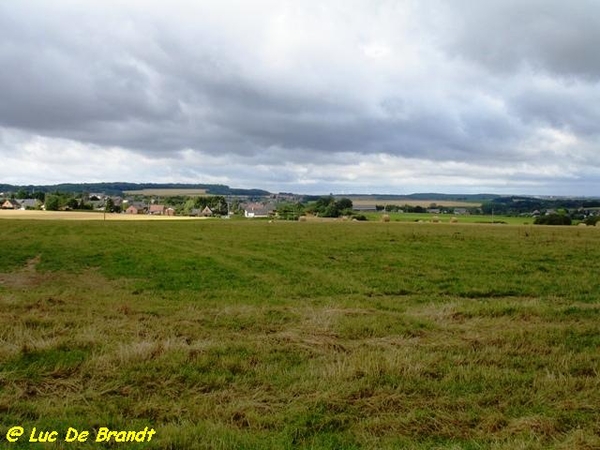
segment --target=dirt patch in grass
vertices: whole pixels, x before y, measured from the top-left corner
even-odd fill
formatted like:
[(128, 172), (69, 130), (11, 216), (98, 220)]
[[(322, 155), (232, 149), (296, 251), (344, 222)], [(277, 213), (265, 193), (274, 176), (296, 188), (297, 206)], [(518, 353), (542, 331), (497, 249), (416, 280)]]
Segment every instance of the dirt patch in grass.
[(38, 273), (36, 269), (42, 258), (39, 255), (28, 260), (23, 268), (17, 271), (8, 273), (0, 273), (0, 286), (12, 288), (27, 288), (41, 285), (48, 277), (48, 275)]

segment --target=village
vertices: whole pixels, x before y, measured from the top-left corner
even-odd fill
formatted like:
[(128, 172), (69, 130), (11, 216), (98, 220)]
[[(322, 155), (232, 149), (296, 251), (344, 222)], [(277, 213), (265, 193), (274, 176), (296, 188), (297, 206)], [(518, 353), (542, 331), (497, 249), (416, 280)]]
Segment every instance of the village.
[(60, 191), (49, 192), (21, 189), (10, 192), (0, 192), (0, 210), (57, 211), (71, 211), (143, 217), (228, 218), (301, 220), (306, 217), (335, 218), (341, 217), (354, 220), (379, 220), (384, 216), (395, 215), (425, 214), (431, 216), (433, 221), (439, 221), (439, 216), (452, 216), (455, 223), (462, 216), (491, 216), (494, 222), (502, 223), (501, 217), (533, 218), (535, 224), (567, 225), (584, 222), (588, 225), (595, 225), (600, 218), (600, 200), (590, 199), (545, 199), (530, 197), (498, 197), (478, 203), (442, 201), (406, 201), (399, 199), (382, 199), (375, 196), (355, 196), (351, 198), (336, 196), (310, 196), (287, 193), (254, 195), (212, 195), (208, 193), (190, 195), (181, 191), (165, 189), (158, 194), (150, 191), (141, 191), (112, 195), (105, 192), (72, 192)]
[(214, 196), (196, 196), (192, 197), (174, 196), (159, 197), (155, 196), (143, 196), (139, 195), (126, 197), (108, 195), (104, 193), (93, 193), (77, 196), (65, 193), (48, 194), (31, 198), (15, 198), (15, 193), (0, 193), (0, 208), (4, 210), (75, 211), (82, 211), (134, 215), (168, 216), (211, 217), (228, 218), (232, 216), (241, 216), (247, 218), (265, 218), (272, 217), (275, 213), (277, 205), (286, 199), (280, 198), (253, 198)]

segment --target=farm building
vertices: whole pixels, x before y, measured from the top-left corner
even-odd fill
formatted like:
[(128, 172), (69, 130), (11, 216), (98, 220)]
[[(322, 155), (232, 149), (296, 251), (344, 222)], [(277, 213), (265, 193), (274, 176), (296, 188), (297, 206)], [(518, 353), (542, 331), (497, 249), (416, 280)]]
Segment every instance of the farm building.
[(138, 204), (134, 203), (127, 207), (127, 208), (124, 213), (131, 214), (143, 214), (147, 212), (147, 208), (146, 206), (142, 204)]
[(265, 218), (270, 216), (273, 212), (273, 208), (267, 205), (263, 205), (259, 203), (253, 203), (245, 206), (244, 209), (244, 216), (247, 218)]
[(9, 200), (4, 201), (1, 206), (1, 209), (19, 209), (20, 207), (20, 203), (15, 200), (7, 199)]
[(165, 213), (165, 206), (163, 205), (153, 204), (155, 205), (150, 205), (150, 207), (148, 211), (149, 214), (154, 215), (164, 215)]
[(37, 209), (40, 207), (41, 203), (39, 200), (35, 199), (24, 199), (19, 201), (21, 210), (33, 209)]

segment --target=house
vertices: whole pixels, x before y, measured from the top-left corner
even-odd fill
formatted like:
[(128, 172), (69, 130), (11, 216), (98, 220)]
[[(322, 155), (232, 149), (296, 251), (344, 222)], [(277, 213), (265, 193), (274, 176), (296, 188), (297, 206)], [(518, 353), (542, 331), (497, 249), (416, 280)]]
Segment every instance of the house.
[(211, 209), (207, 206), (199, 213), (204, 217), (212, 217), (213, 215), (213, 213)]
[(469, 213), (467, 209), (468, 208), (454, 208), (454, 214), (457, 215), (466, 215)]
[(154, 215), (164, 215), (165, 213), (165, 207), (164, 205), (152, 204), (154, 205), (150, 205), (150, 207), (148, 211), (149, 214)]
[(164, 215), (171, 216), (175, 216), (176, 214), (175, 209), (171, 207), (167, 207), (164, 211)]
[(22, 210), (33, 209), (37, 209), (39, 208), (41, 203), (39, 200), (35, 199), (24, 199), (20, 201), (20, 209)]
[(1, 206), (1, 209), (19, 209), (20, 207), (20, 203), (15, 200), (7, 199), (9, 200), (4, 201)]
[(245, 206), (244, 209), (244, 216), (247, 218), (264, 218), (268, 217), (272, 214), (273, 210), (269, 205), (263, 205), (259, 203), (253, 203)]
[(130, 205), (129, 205), (125, 211), (125, 213), (130, 214), (143, 214), (147, 212), (147, 208), (145, 205), (138, 203), (134, 203)]

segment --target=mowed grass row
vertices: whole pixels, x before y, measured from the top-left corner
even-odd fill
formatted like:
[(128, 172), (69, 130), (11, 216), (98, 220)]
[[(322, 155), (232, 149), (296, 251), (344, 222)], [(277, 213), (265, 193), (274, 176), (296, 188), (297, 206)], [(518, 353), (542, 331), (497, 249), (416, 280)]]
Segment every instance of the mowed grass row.
[(527, 216), (512, 216), (484, 214), (468, 215), (441, 214), (425, 213), (409, 213), (387, 212), (382, 211), (380, 212), (365, 212), (364, 215), (369, 221), (382, 221), (384, 215), (388, 215), (390, 222), (423, 222), (473, 224), (499, 224), (522, 225), (530, 225), (534, 224), (535, 217)]
[[(54, 222), (1, 220), (0, 300), (0, 444), (11, 425), (49, 429), (141, 429), (154, 426), (157, 436), (143, 448), (291, 448), (540, 448), (598, 448), (600, 444), (600, 314), (597, 252), (600, 236), (597, 228), (378, 223), (160, 222)], [(101, 448), (102, 443), (77, 444), (78, 448)], [(29, 448), (24, 442), (10, 448)]]

